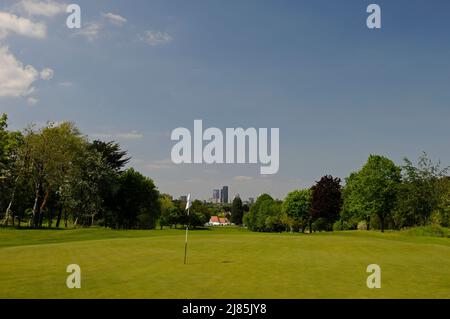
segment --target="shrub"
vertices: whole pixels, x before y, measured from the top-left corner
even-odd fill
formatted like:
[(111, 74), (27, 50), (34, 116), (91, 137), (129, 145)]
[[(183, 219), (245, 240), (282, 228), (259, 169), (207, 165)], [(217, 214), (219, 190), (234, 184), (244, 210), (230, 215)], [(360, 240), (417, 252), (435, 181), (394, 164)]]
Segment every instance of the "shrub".
[(329, 220), (325, 218), (318, 218), (317, 220), (313, 222), (312, 227), (314, 231), (331, 231), (333, 226)]
[(441, 237), (445, 237), (450, 238), (450, 229), (442, 227), (438, 225), (427, 225), (429, 226), (424, 226), (412, 228), (405, 230), (404, 230), (406, 234), (413, 236), (420, 236)]
[(350, 221), (338, 220), (340, 221), (336, 221), (333, 225), (333, 230), (336, 231), (351, 230), (355, 230), (357, 229), (358, 223), (354, 221)]

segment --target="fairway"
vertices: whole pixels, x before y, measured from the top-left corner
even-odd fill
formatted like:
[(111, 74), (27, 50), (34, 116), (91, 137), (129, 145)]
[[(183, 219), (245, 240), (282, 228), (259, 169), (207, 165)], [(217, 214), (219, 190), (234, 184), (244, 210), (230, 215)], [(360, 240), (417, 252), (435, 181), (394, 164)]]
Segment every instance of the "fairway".
[[(384, 234), (364, 231), (321, 233), (311, 235), (293, 234), (253, 233), (244, 229), (230, 228), (215, 228), (190, 232), (188, 255), (188, 264), (183, 266), (184, 234), (183, 230), (116, 231), (99, 229), (52, 230), (26, 230), (0, 229), (0, 298), (450, 298), (450, 238), (417, 237), (398, 232)], [(368, 289), (366, 285), (366, 267), (370, 264), (381, 265), (382, 289)], [(70, 264), (78, 264), (81, 268), (81, 289), (67, 289), (66, 284), (66, 267)]]

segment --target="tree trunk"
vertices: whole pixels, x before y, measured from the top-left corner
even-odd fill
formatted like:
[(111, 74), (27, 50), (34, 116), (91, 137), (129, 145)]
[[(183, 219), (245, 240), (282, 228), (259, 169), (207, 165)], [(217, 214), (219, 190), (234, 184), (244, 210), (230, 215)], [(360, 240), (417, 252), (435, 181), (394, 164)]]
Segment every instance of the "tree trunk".
[(384, 217), (380, 216), (379, 216), (381, 227), (381, 232), (384, 233)]
[(37, 213), (38, 201), (39, 201), (40, 185), (36, 185), (35, 194), (35, 198), (33, 207), (32, 212), (32, 225), (31, 225), (34, 229), (37, 225), (36, 218)]
[[(3, 221), (3, 225), (8, 226), (9, 221), (11, 214), (11, 210), (12, 200), (11, 200), (6, 210), (5, 216)], [(14, 225), (14, 220), (13, 223)]]
[(48, 200), (49, 194), (50, 192), (48, 188), (45, 193), (44, 197), (39, 209), (39, 228), (43, 227), (42, 226), (43, 220), (43, 212)]
[(68, 226), (68, 220), (67, 211), (64, 211), (64, 218), (65, 228), (69, 227)]
[(10, 217), (10, 211), (11, 210), (7, 209), (3, 222), (4, 227), (5, 226), (8, 226), (9, 221)]
[(42, 228), (43, 221), (44, 215), (42, 211), (40, 209), (39, 214), (39, 219), (38, 228)]
[(309, 233), (312, 234), (312, 222), (310, 218), (309, 223)]
[[(5, 227), (6, 226), (8, 226), (8, 223), (11, 212), (11, 208), (14, 201), (16, 192), (19, 175), (15, 178), (14, 185), (10, 200), (6, 210), (4, 222)], [(13, 220), (13, 227), (14, 225), (14, 218)]]
[(370, 229), (370, 216), (368, 216), (366, 220), (366, 230), (369, 231)]
[(59, 228), (60, 222), (62, 217), (63, 209), (64, 204), (62, 203), (61, 202), (60, 207), (57, 218), (56, 227), (57, 228)]
[(53, 209), (51, 209), (50, 212), (48, 226), (50, 228), (52, 227), (53, 215)]

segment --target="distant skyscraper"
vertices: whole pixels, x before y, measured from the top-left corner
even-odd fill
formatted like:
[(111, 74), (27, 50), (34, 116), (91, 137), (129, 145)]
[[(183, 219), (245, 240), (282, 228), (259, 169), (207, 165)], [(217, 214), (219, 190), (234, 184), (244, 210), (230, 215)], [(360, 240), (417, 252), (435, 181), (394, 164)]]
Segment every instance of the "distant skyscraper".
[(179, 199), (181, 202), (187, 202), (187, 196), (180, 196)]
[(254, 198), (253, 197), (249, 197), (249, 200), (248, 200), (250, 204), (253, 204), (254, 202)]
[(223, 186), (220, 193), (220, 202), (223, 203), (228, 203), (228, 186)]
[(219, 203), (220, 201), (220, 190), (218, 189), (214, 189), (213, 192), (213, 203)]

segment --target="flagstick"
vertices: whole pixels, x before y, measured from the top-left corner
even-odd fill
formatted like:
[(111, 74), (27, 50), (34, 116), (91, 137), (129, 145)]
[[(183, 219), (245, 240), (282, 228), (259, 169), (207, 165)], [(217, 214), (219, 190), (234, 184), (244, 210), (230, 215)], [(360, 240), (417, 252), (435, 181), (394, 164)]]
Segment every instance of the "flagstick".
[[(188, 236), (188, 222), (190, 221), (187, 221), (186, 228), (185, 246), (184, 262), (184, 264), (186, 264), (187, 252)], [(189, 207), (188, 209), (188, 217), (189, 215)]]

